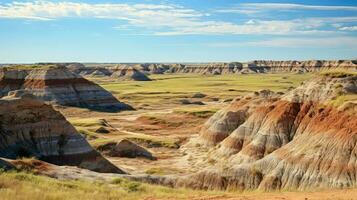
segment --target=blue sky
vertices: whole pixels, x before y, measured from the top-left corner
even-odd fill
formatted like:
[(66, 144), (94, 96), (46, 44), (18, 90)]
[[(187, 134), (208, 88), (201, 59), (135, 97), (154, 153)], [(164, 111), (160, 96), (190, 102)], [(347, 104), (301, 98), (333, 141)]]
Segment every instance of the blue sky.
[(25, 1), (21, 0), (13, 1), (0, 0), (0, 63), (50, 62), (178, 62), (246, 61), (256, 59), (291, 60), (296, 59), (357, 59), (357, 1), (351, 0), (337, 1), (333, 0), (287, 1), (205, 0), (167, 0), (157, 1), (151, 0), (119, 1), (71, 0)]

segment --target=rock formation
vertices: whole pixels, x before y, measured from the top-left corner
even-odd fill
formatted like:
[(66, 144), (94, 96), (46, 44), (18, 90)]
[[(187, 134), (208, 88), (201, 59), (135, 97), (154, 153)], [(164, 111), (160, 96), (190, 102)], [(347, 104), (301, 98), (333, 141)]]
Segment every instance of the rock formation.
[(286, 71), (289, 72), (294, 71), (299, 72), (297, 71), (306, 72), (317, 71), (335, 69), (339, 68), (340, 69), (346, 69), (357, 70), (357, 60), (335, 60), (331, 61), (323, 60), (319, 60), (297, 61), (275, 61), (261, 60), (257, 60), (250, 63), (249, 63), (251, 68), (263, 68), (268, 70), (269, 71), (278, 72), (282, 72)]
[(345, 95), (357, 95), (357, 76), (352, 74), (347, 76), (321, 76), (305, 83), (299, 87), (278, 98), (273, 94), (266, 91), (261, 95), (256, 95), (246, 98), (236, 99), (231, 105), (212, 116), (203, 128), (198, 141), (211, 145), (207, 160), (213, 159), (217, 163), (195, 174), (180, 178), (175, 181), (175, 186), (182, 186), (205, 189), (261, 189), (265, 190), (280, 189), (296, 189), (303, 190), (313, 188), (341, 188), (357, 186), (357, 118), (355, 110), (357, 102), (349, 102), (349, 109), (331, 104), (333, 100)]
[(130, 66), (122, 66), (124, 67), (119, 67), (111, 76), (111, 77), (118, 78), (121, 80), (125, 80), (140, 81), (151, 81), (151, 80), (147, 75), (135, 68)]
[(54, 110), (51, 105), (46, 104), (42, 101), (29, 94), (26, 94), (20, 97), (6, 97), (0, 100), (0, 157), (12, 159), (20, 157), (35, 157), (48, 162), (60, 165), (72, 165), (100, 172), (125, 173), (112, 164), (91, 147), (88, 143), (64, 117), (60, 112)]
[(357, 70), (357, 60), (318, 60), (296, 61), (280, 61), (258, 60), (248, 62), (246, 63), (235, 62), (227, 63), (187, 63), (183, 64), (177, 63), (155, 63), (133, 64), (106, 64), (90, 65), (87, 67), (73, 67), (73, 64), (68, 67), (74, 72), (81, 75), (89, 75), (98, 70), (103, 72), (106, 76), (110, 76), (115, 73), (114, 77), (123, 76), (122, 70), (130, 69), (134, 69), (139, 72), (146, 74), (182, 73), (193, 73), (207, 75), (234, 74), (266, 73), (285, 72), (294, 72), (299, 73), (312, 72), (330, 69)]
[(114, 157), (127, 157), (129, 158), (142, 157), (154, 160), (156, 159), (149, 151), (142, 147), (126, 139), (122, 139), (122, 140), (116, 143), (111, 143), (103, 145), (97, 148), (99, 149), (99, 150), (104, 152), (106, 155)]
[(98, 85), (70, 71), (66, 67), (60, 66), (36, 66), (34, 67), (26, 67), (20, 68), (18, 67), (2, 68), (0, 72), (0, 84), (1, 96), (11, 95), (15, 95), (18, 93), (30, 93), (43, 100), (50, 103), (68, 106), (86, 107), (86, 108), (103, 111), (116, 111), (133, 109), (128, 105), (120, 102), (110, 93)]

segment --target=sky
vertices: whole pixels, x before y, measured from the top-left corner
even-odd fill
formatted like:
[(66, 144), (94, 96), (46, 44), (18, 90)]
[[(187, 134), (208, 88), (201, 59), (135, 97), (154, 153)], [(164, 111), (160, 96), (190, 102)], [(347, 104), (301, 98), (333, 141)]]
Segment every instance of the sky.
[(104, 0), (20, 0), (14, 1), (0, 0), (0, 63), (66, 62), (216, 62), (247, 61), (259, 59), (276, 60), (341, 59), (357, 59), (357, 0), (313, 0), (281, 1), (277, 0), (265, 1), (227, 0), (138, 0), (125, 1)]

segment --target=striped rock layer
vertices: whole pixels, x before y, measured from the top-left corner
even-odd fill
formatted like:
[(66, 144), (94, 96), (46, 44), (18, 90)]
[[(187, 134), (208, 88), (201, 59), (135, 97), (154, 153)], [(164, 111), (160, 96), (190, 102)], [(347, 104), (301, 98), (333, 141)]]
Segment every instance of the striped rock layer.
[[(175, 183), (176, 186), (184, 186), (193, 188), (210, 189), (261, 189), (265, 190), (282, 189), (297, 189), (302, 190), (316, 188), (341, 188), (357, 186), (357, 114), (355, 110), (357, 102), (350, 102), (349, 107), (342, 106), (338, 108), (327, 103), (340, 95), (357, 95), (357, 76), (341, 78), (320, 77), (306, 83), (275, 101), (267, 101), (255, 106), (252, 111), (247, 112), (245, 99), (234, 102), (229, 107), (222, 110), (220, 115), (213, 116), (210, 120), (210, 124), (206, 124), (200, 135), (201, 139), (215, 145), (210, 152), (210, 157), (215, 160), (217, 164), (195, 174), (178, 179)], [(225, 125), (222, 121), (227, 121), (227, 114), (231, 109), (234, 113), (243, 109), (245, 113), (244, 118), (229, 118), (236, 123), (230, 122), (232, 126), (225, 129), (216, 124)], [(216, 140), (218, 136), (220, 143)]]
[(24, 157), (33, 156), (48, 162), (60, 165), (72, 165), (100, 172), (125, 173), (109, 162), (90, 146), (87, 142), (64, 117), (60, 112), (56, 111), (49, 105), (40, 100), (36, 99), (33, 95), (26, 94), (19, 98), (6, 97), (0, 100), (0, 157), (14, 159), (18, 157)]
[(70, 70), (78, 74), (92, 76), (104, 76), (102, 75), (110, 76), (117, 71), (121, 72), (123, 68), (131, 67), (144, 73), (156, 74), (173, 73), (193, 73), (207, 75), (234, 74), (259, 73), (282, 72), (312, 72), (330, 69), (357, 70), (357, 60), (319, 60), (297, 61), (279, 61), (257, 60), (246, 63), (235, 62), (227, 63), (146, 63), (140, 64), (136, 63), (128, 64), (91, 64), (85, 67), (72, 64), (67, 66), (71, 69)]
[(151, 81), (151, 80), (146, 74), (135, 68), (131, 66), (123, 66), (119, 68), (111, 75), (111, 77), (120, 79), (121, 80), (141, 81)]
[(5, 68), (0, 70), (0, 89), (1, 93), (0, 96), (13, 95), (19, 95), (16, 93), (30, 93), (43, 100), (50, 103), (68, 106), (86, 107), (90, 109), (108, 111), (115, 111), (133, 109), (128, 105), (120, 102), (110, 93), (98, 85), (70, 71), (65, 67), (57, 66), (51, 67), (45, 66), (32, 69), (27, 69)]

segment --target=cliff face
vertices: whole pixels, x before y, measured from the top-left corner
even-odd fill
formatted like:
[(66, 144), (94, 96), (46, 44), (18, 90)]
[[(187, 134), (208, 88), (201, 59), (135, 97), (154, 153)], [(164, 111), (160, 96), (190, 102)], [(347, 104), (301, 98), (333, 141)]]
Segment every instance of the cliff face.
[(0, 100), (0, 157), (14, 159), (18, 157), (24, 157), (33, 156), (52, 163), (60, 165), (72, 165), (100, 172), (125, 173), (113, 165), (92, 148), (87, 142), (64, 117), (50, 106), (28, 94), (26, 94), (19, 98), (7, 97)]
[(0, 83), (1, 95), (4, 96), (10, 93), (10, 95), (23, 92), (30, 93), (43, 100), (50, 103), (71, 106), (85, 107), (90, 109), (115, 111), (132, 109), (130, 106), (118, 101), (113, 95), (98, 85), (70, 71), (64, 67), (57, 66), (55, 67), (47, 67), (31, 69), (2, 69), (0, 72)]
[(140, 64), (114, 64), (102, 65), (86, 67), (69, 65), (68, 68), (77, 74), (95, 76), (99, 70), (100, 75), (110, 76), (114, 73), (122, 71), (123, 68), (134, 68), (146, 74), (182, 73), (194, 73), (206, 75), (235, 74), (260, 73), (281, 72), (296, 72), (301, 73), (319, 71), (327, 69), (340, 69), (357, 70), (357, 60), (337, 60), (333, 61), (323, 60), (295, 61), (279, 61), (257, 60), (252, 62), (244, 63), (235, 62), (227, 63), (196, 63), (192, 64), (176, 63), (168, 63), (166, 64), (162, 63)]
[(348, 69), (357, 70), (357, 61), (355, 60), (335, 60), (331, 61), (327, 60), (320, 60), (298, 61), (273, 61), (261, 60), (257, 60), (250, 63), (252, 67), (261, 67), (269, 69), (269, 71), (300, 71), (304, 72), (319, 71), (325, 69), (335, 69), (333, 68)]
[[(216, 164), (193, 175), (177, 179), (176, 185), (196, 188), (211, 189), (299, 189), (335, 187), (350, 187), (357, 186), (357, 116), (354, 108), (357, 107), (357, 102), (349, 102), (349, 109), (340, 109), (327, 103), (341, 95), (357, 95), (357, 75), (346, 77), (320, 77), (305, 83), (300, 87), (274, 101), (265, 100), (247, 112), (245, 99), (239, 100), (212, 117), (202, 130), (200, 139), (216, 144), (210, 151), (208, 158), (214, 159)], [(235, 123), (222, 123), (229, 112), (235, 112), (240, 109), (245, 111), (244, 118), (231, 118)], [(221, 142), (217, 142), (216, 137), (207, 137), (207, 130), (211, 130), (216, 134), (221, 134), (220, 130), (225, 130), (224, 137), (220, 137)], [(218, 122), (222, 127), (216, 126)]]

